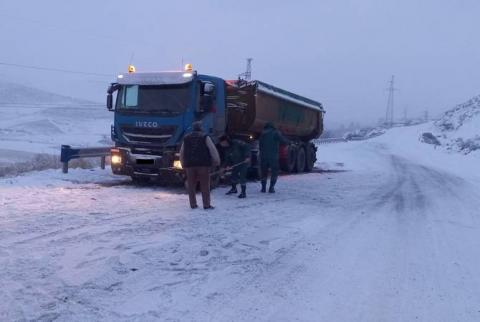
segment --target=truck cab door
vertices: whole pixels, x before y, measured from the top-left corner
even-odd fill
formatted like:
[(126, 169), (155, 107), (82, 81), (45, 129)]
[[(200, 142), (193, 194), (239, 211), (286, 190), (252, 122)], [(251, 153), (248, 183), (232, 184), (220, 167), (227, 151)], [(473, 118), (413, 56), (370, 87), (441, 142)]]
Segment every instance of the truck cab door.
[(216, 90), (215, 86), (212, 82), (206, 81), (200, 81), (200, 96), (199, 103), (197, 109), (197, 114), (203, 114), (215, 112), (216, 100)]
[(214, 136), (219, 136), (223, 134), (225, 130), (225, 111), (224, 104), (225, 106), (224, 83), (222, 79), (204, 79), (199, 80), (197, 88), (198, 101), (195, 110), (195, 120), (202, 120), (207, 130), (207, 133)]

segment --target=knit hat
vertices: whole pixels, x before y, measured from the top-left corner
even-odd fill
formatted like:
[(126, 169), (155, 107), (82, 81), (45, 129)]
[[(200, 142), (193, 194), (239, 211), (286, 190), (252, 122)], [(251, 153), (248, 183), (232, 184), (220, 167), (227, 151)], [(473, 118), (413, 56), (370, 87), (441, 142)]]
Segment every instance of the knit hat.
[(193, 131), (202, 131), (202, 122), (200, 121), (196, 121), (192, 123), (192, 127)]

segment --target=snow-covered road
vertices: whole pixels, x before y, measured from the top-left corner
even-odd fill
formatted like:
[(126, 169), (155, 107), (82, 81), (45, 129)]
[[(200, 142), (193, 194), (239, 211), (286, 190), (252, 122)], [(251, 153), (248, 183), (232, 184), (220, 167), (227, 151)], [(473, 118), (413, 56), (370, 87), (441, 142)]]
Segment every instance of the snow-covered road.
[(427, 156), (434, 150), (425, 152), (415, 145), (410, 148), (426, 158), (415, 158), (395, 145), (379, 140), (321, 146), (318, 158), (336, 169), (344, 170), (281, 177), (276, 194), (259, 194), (258, 185), (250, 182), (246, 201), (224, 195), (224, 189), (214, 190), (215, 211), (189, 210), (184, 191), (157, 187), (137, 187), (102, 170), (73, 170), (67, 175), (51, 170), (0, 180), (0, 320), (113, 321), (453, 321), (480, 321), (480, 180), (432, 164)]

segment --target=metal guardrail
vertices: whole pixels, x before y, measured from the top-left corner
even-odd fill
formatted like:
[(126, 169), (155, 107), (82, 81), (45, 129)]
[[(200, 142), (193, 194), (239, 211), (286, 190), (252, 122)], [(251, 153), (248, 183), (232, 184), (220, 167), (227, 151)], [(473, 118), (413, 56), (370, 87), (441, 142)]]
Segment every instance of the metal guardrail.
[(105, 170), (105, 160), (106, 156), (111, 156), (111, 147), (104, 147), (82, 148), (73, 148), (68, 145), (61, 145), (61, 153), (60, 160), (63, 164), (62, 171), (64, 173), (68, 173), (68, 162), (73, 159), (84, 158), (101, 157), (101, 168)]
[(343, 138), (326, 138), (322, 139), (317, 139), (315, 142), (315, 143), (320, 144), (328, 144), (332, 143), (347, 142), (347, 140)]

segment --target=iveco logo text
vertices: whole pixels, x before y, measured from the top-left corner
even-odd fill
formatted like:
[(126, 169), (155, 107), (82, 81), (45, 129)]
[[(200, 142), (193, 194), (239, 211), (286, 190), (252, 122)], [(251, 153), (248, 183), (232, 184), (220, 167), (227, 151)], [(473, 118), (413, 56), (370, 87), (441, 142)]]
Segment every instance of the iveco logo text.
[(156, 122), (140, 121), (136, 121), (135, 124), (136, 127), (158, 127), (158, 123)]

